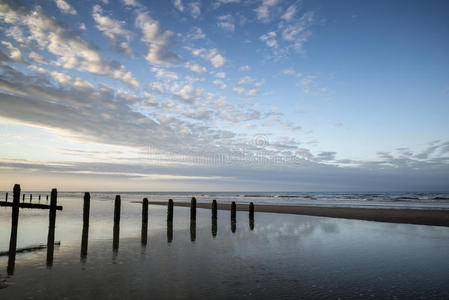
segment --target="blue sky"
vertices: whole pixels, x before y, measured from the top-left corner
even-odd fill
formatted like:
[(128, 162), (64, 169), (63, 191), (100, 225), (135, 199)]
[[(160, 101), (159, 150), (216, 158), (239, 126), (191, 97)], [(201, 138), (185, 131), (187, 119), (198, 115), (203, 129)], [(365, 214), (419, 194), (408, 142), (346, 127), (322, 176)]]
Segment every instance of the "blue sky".
[(55, 186), (67, 190), (244, 190), (313, 191), (332, 190), (448, 190), (449, 174), (449, 3), (445, 1), (309, 1), (256, 0), (93, 1), (46, 0), (42, 1), (0, 1), (0, 140), (0, 189), (7, 190), (16, 182), (30, 189), (48, 189)]

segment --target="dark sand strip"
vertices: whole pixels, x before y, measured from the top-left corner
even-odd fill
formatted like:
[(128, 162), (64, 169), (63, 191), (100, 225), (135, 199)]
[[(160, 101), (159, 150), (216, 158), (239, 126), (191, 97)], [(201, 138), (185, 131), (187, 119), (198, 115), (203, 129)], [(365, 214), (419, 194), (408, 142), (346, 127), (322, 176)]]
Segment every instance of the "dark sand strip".
[[(422, 225), (445, 226), (449, 227), (449, 210), (425, 210), (403, 209), (388, 209), (366, 208), (323, 207), (303, 206), (267, 205), (259, 205), (255, 204), (255, 212), (261, 212), (305, 215), (338, 218), (354, 219), (383, 222), (414, 224)], [(223, 210), (230, 210), (231, 204), (218, 203), (218, 209)], [(211, 203), (197, 203), (197, 208), (211, 209)], [(248, 211), (248, 204), (237, 204), (237, 211)], [(189, 207), (191, 203), (183, 202), (174, 202), (175, 206)], [(156, 205), (167, 205), (167, 203), (161, 202), (149, 202), (149, 204)]]

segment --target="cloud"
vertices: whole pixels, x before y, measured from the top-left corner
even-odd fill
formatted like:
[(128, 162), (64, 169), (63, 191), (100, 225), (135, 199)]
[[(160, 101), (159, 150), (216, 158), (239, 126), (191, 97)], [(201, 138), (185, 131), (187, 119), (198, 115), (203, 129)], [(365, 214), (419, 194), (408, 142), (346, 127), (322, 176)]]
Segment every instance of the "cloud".
[(215, 80), (214, 79), (213, 84), (217, 85), (220, 89), (224, 89), (228, 86), (221, 80), (217, 80), (219, 79)]
[(77, 13), (75, 9), (69, 4), (64, 0), (55, 0), (55, 2), (57, 6), (60, 10), (62, 12), (66, 14), (77, 15)]
[(206, 38), (206, 36), (203, 32), (201, 28), (197, 27), (193, 27), (192, 31), (187, 35), (187, 39), (192, 40), (198, 40)]
[(204, 59), (209, 60), (213, 67), (218, 68), (224, 66), (226, 63), (226, 59), (220, 54), (216, 48), (210, 49), (208, 50), (204, 48), (200, 48), (198, 49), (190, 49), (192, 53), (194, 56), (198, 56)]
[(100, 49), (92, 44), (85, 41), (80, 37), (79, 33), (70, 29), (42, 11), (41, 7), (37, 7), (30, 11), (27, 11), (23, 8), (12, 7), (6, 4), (0, 12), (0, 19), (7, 23), (26, 27), (30, 33), (27, 37), (27, 41), (36, 43), (40, 49), (44, 49), (58, 58), (53, 64), (68, 69), (75, 69), (120, 80), (134, 88), (138, 87), (139, 83), (125, 67), (116, 61), (106, 59)]
[(245, 66), (241, 66), (239, 69), (239, 71), (247, 71), (251, 70), (251, 67), (248, 65), (243, 65)]
[(221, 78), (225, 78), (226, 77), (226, 73), (222, 72), (218, 72), (214, 75), (217, 77)]
[(277, 5), (280, 1), (281, 0), (263, 0), (261, 5), (255, 9), (256, 14), (258, 19), (263, 22), (269, 22), (270, 18), (270, 10)]
[(25, 62), (25, 60), (23, 59), (21, 51), (17, 48), (12, 45), (12, 43), (5, 41), (1, 41), (1, 45), (6, 48), (9, 52), (9, 59), (17, 63), (21, 63), (24, 64)]
[(254, 79), (248, 76), (246, 76), (234, 84), (232, 85), (231, 89), (238, 94), (247, 98), (250, 98), (255, 96), (259, 94), (259, 90), (260, 86), (265, 82), (263, 80), (257, 81)]
[(169, 66), (177, 64), (179, 61), (179, 57), (169, 49), (175, 44), (175, 34), (171, 31), (162, 29), (159, 23), (148, 15), (148, 12), (140, 11), (136, 11), (137, 15), (136, 21), (136, 27), (141, 29), (143, 35), (142, 40), (148, 44), (149, 48), (148, 53), (146, 56), (147, 61), (154, 64)]
[(291, 4), (293, 5), (290, 5), (282, 16), (281, 18), (286, 21), (291, 21), (295, 15), (297, 11), (297, 5), (295, 4)]
[(242, 1), (240, 0), (216, 0), (213, 4), (213, 8), (218, 8), (222, 5), (231, 4), (239, 3)]
[(197, 19), (200, 15), (201, 14), (200, 1), (194, 1), (196, 2), (192, 2), (188, 5), (191, 16), (195, 19)]
[(278, 43), (276, 39), (276, 32), (275, 32), (271, 31), (273, 32), (268, 32), (268, 33), (261, 36), (260, 37), (259, 39), (265, 42), (268, 47), (276, 48), (278, 47)]
[(228, 31), (233, 32), (235, 31), (235, 26), (233, 18), (230, 14), (226, 15), (217, 16), (217, 20), (219, 20), (219, 22), (217, 22), (217, 26), (223, 29)]
[(109, 38), (113, 45), (115, 49), (122, 53), (129, 55), (133, 55), (134, 53), (133, 49), (129, 46), (127, 42), (131, 39), (132, 35), (131, 31), (127, 30), (123, 28), (124, 22), (121, 22), (103, 14), (103, 9), (98, 5), (93, 6), (93, 11), (92, 15), (97, 25), (96, 26), (98, 30), (103, 32), (105, 36)]
[(29, 58), (39, 63), (46, 65), (48, 64), (48, 61), (41, 55), (33, 51), (31, 51), (28, 55)]
[(187, 62), (184, 66), (188, 69), (198, 74), (201, 74), (207, 71), (205, 67), (193, 63)]
[(301, 50), (305, 42), (307, 42), (311, 35), (312, 34), (310, 28), (314, 23), (316, 18), (314, 12), (305, 12), (301, 17), (297, 23), (291, 24), (285, 26), (281, 24), (280, 27), (282, 39), (287, 42), (290, 43), (295, 50)]
[(173, 3), (173, 4), (177, 10), (178, 9), (181, 12), (185, 11), (184, 10), (184, 6), (182, 2), (182, 0), (174, 0)]

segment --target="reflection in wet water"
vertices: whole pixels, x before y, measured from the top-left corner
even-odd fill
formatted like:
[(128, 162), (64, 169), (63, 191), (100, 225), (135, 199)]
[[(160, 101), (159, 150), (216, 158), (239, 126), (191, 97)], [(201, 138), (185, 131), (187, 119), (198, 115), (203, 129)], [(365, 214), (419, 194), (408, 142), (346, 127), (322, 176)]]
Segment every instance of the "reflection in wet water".
[[(249, 218), (249, 226), (241, 226), (232, 233), (232, 220), (246, 225), (248, 216), (244, 213), (236, 214), (231, 220), (231, 232), (225, 229), (217, 237), (217, 227), (229, 227), (229, 211), (218, 211), (217, 218), (211, 218), (210, 209), (197, 209), (196, 222), (189, 222), (189, 209), (176, 207), (176, 218), (166, 224), (168, 214), (166, 207), (150, 206), (147, 228), (149, 247), (141, 247), (144, 218), (144, 208), (140, 205), (123, 203), (120, 248), (120, 252), (113, 250), (113, 261), (108, 254), (112, 252), (110, 246), (113, 208), (112, 201), (104, 203), (92, 202), (93, 215), (91, 219), (90, 232), (85, 230), (81, 221), (82, 201), (77, 208), (79, 212), (76, 218), (61, 221), (59, 216), (55, 234), (62, 239), (62, 244), (54, 254), (53, 269), (43, 272), (42, 259), (46, 251), (18, 255), (14, 276), (7, 277), (7, 287), (0, 290), (0, 299), (45, 298), (60, 299), (64, 298), (97, 299), (147, 298), (151, 294), (154, 299), (213, 299), (246, 298), (261, 299), (334, 298), (358, 299), (367, 297), (380, 298), (449, 298), (448, 272), (445, 264), (449, 259), (449, 229), (427, 226), (402, 225), (304, 216), (255, 213), (258, 223), (254, 228), (254, 218)], [(79, 259), (79, 231), (82, 226), (83, 232), (81, 238), (82, 252), (85, 238), (87, 258), (87, 241), (90, 235), (88, 260)], [(76, 229), (75, 240), (65, 239), (70, 229), (71, 225)], [(107, 232), (105, 240), (99, 239), (99, 232)], [(108, 210), (99, 216), (96, 212), (99, 208)], [(0, 266), (7, 263), (0, 256)], [(174, 233), (178, 239), (173, 242)]]
[(80, 256), (82, 262), (86, 262), (88, 250), (88, 241), (89, 231), (89, 227), (83, 227), (82, 233), (81, 250)]
[(173, 241), (173, 222), (167, 221), (167, 242), (170, 243)]

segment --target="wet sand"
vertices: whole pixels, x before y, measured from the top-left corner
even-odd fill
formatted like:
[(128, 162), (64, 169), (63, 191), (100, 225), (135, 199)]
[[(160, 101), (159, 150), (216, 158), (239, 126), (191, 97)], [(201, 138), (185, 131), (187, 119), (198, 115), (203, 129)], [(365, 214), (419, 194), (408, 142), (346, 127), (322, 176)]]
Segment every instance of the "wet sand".
[[(353, 208), (339, 207), (324, 207), (302, 206), (268, 205), (255, 205), (255, 211), (259, 212), (306, 215), (315, 216), (338, 218), (354, 219), (371, 221), (395, 223), (401, 223), (423, 225), (444, 226), (449, 227), (449, 211), (445, 210), (426, 210), (404, 209)], [(218, 209), (223, 210), (230, 210), (231, 204), (218, 203)], [(248, 204), (237, 204), (237, 211), (248, 211)], [(198, 208), (211, 209), (211, 203), (197, 203)], [(191, 203), (185, 202), (175, 202), (174, 206), (189, 207)], [(167, 205), (167, 203), (159, 202), (149, 202), (149, 204), (156, 205)]]

